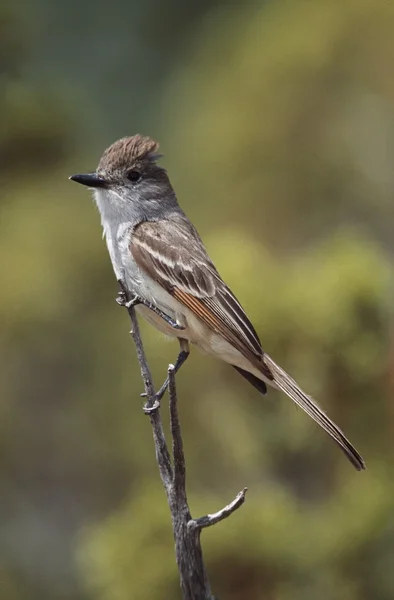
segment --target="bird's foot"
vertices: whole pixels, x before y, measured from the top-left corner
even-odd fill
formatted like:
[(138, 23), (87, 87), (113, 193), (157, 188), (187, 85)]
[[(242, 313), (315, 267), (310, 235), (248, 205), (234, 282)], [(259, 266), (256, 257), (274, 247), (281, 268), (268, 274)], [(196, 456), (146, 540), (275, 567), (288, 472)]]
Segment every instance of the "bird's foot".
[(127, 308), (143, 303), (142, 299), (136, 294), (129, 300), (127, 298), (127, 292), (123, 290), (120, 290), (116, 298), (116, 303), (117, 301), (118, 305), (123, 306)]
[(151, 310), (165, 321), (169, 325), (173, 328), (177, 330), (183, 330), (186, 328), (174, 319), (165, 313), (161, 310), (155, 305), (142, 298), (138, 294), (134, 294), (132, 298), (128, 300), (127, 297), (127, 292), (124, 288), (117, 293), (116, 302), (121, 306), (128, 308), (140, 304)]
[(125, 306), (127, 301), (126, 291), (120, 290), (116, 298), (116, 302), (117, 302), (119, 306)]
[[(163, 385), (161, 387), (154, 395), (154, 401), (151, 407), (146, 404), (144, 405), (143, 409), (145, 414), (151, 414), (160, 408), (161, 402), (162, 399), (168, 387), (169, 383), (167, 378)], [(147, 398), (147, 394), (145, 392), (141, 394), (142, 399), (143, 398)]]
[[(155, 394), (153, 404), (149, 407), (147, 402), (143, 407), (143, 411), (146, 415), (150, 415), (153, 414), (160, 408), (161, 404), (160, 399), (156, 398)], [(146, 398), (146, 394), (141, 394), (141, 396), (145, 396)]]

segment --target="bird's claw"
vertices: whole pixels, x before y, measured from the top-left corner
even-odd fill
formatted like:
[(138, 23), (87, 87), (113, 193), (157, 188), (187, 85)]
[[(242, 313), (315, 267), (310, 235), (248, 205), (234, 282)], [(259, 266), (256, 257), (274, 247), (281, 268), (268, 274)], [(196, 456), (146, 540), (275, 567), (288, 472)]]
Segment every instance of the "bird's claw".
[(116, 302), (117, 302), (119, 306), (125, 306), (127, 301), (127, 299), (126, 292), (121, 290), (120, 290), (116, 298)]
[(141, 303), (141, 301), (140, 297), (136, 294), (129, 300), (127, 298), (127, 292), (122, 290), (120, 290), (116, 298), (116, 302), (121, 306), (123, 306), (127, 308), (129, 308), (136, 305)]
[(143, 407), (143, 410), (146, 415), (150, 415), (156, 412), (160, 407), (160, 400), (155, 398), (154, 402), (152, 406), (148, 406), (146, 403)]
[(141, 298), (136, 294), (134, 294), (134, 295), (131, 299), (126, 302), (125, 306), (128, 308), (135, 306), (142, 303), (143, 305), (143, 302)]
[[(161, 403), (161, 401), (168, 387), (168, 382), (165, 382), (158, 392), (155, 393), (153, 397), (153, 402), (152, 406), (148, 406), (146, 402), (143, 408), (145, 414), (151, 414), (156, 411), (160, 407)], [(140, 394), (141, 397), (146, 398), (148, 397), (146, 392), (144, 392)]]

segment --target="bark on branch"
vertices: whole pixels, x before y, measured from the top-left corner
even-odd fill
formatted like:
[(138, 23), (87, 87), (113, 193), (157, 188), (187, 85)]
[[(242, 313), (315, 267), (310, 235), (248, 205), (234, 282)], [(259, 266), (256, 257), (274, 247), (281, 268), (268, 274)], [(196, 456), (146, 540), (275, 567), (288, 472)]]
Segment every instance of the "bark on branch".
[[(231, 503), (216, 513), (206, 515), (196, 519), (192, 518), (188, 504), (186, 492), (186, 472), (182, 438), (177, 405), (177, 397), (174, 366), (170, 364), (168, 368), (169, 384), (169, 405), (170, 425), (172, 441), (172, 460), (165, 437), (160, 412), (157, 408), (147, 412), (152, 427), (156, 456), (160, 475), (166, 494), (171, 514), (175, 544), (176, 560), (180, 577), (180, 584), (184, 600), (215, 600), (212, 592), (203, 558), (200, 537), (202, 529), (213, 525), (228, 517), (244, 503), (247, 489), (243, 489)], [(155, 406), (155, 392), (151, 374), (143, 346), (134, 306), (127, 307), (132, 326), (131, 333), (135, 344), (147, 400), (145, 408), (150, 409)]]

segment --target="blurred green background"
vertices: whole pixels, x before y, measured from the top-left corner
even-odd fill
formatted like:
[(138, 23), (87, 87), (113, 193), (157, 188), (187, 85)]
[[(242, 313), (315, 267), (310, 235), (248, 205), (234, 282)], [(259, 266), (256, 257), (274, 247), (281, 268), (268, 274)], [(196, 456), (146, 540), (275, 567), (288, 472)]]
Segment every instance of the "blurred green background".
[[(180, 598), (169, 513), (157, 471), (149, 422), (141, 410), (142, 385), (126, 312), (115, 305), (117, 289), (95, 208), (86, 190), (68, 181), (69, 174), (94, 169), (104, 148), (119, 137), (139, 132), (157, 138), (181, 204), (199, 229), (218, 268), (248, 311), (266, 350), (298, 379), (344, 430), (368, 462), (366, 473), (355, 472), (332, 441), (282, 395), (272, 392), (264, 399), (230, 368), (195, 353), (177, 378), (187, 464), (188, 490), (193, 516), (220, 509), (245, 485), (249, 488), (246, 505), (229, 520), (203, 533), (203, 546), (213, 589), (222, 600), (392, 600), (394, 596), (394, 338), (393, 334), (394, 104), (394, 3), (387, 0), (247, 0), (229, 3), (222, 0), (114, 0), (109, 4), (84, 0), (5, 0), (0, 6), (0, 241), (1, 395), (0, 412), (1, 478), (0, 597), (5, 600), (156, 600)], [(144, 324), (142, 330), (156, 382), (161, 383), (168, 363), (176, 357), (177, 347)]]

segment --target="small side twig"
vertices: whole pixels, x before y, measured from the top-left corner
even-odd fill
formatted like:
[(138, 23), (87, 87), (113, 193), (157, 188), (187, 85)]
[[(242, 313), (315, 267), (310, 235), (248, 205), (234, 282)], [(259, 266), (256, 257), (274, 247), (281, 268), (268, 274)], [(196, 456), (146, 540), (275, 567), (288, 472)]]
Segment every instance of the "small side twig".
[[(155, 403), (155, 392), (152, 377), (143, 346), (134, 306), (130, 304), (127, 308), (132, 325), (131, 334), (135, 343), (147, 400), (145, 408), (152, 427), (157, 461), (161, 478), (166, 494), (171, 514), (175, 544), (176, 560), (180, 577), (180, 584), (184, 600), (215, 600), (212, 593), (203, 557), (200, 539), (202, 529), (213, 525), (227, 518), (245, 502), (245, 487), (231, 503), (218, 512), (195, 519), (191, 517), (186, 494), (186, 471), (181, 430), (178, 412), (175, 374), (173, 365), (168, 366), (170, 427), (172, 439), (172, 462), (165, 437), (159, 408)], [(129, 294), (123, 285), (122, 292), (127, 300)]]
[(246, 487), (240, 491), (231, 503), (226, 506), (222, 509), (215, 513), (206, 515), (196, 519), (192, 519), (188, 524), (189, 528), (194, 529), (196, 528), (201, 529), (209, 527), (227, 518), (228, 517), (239, 508), (240, 508), (245, 501), (246, 492), (248, 491)]

